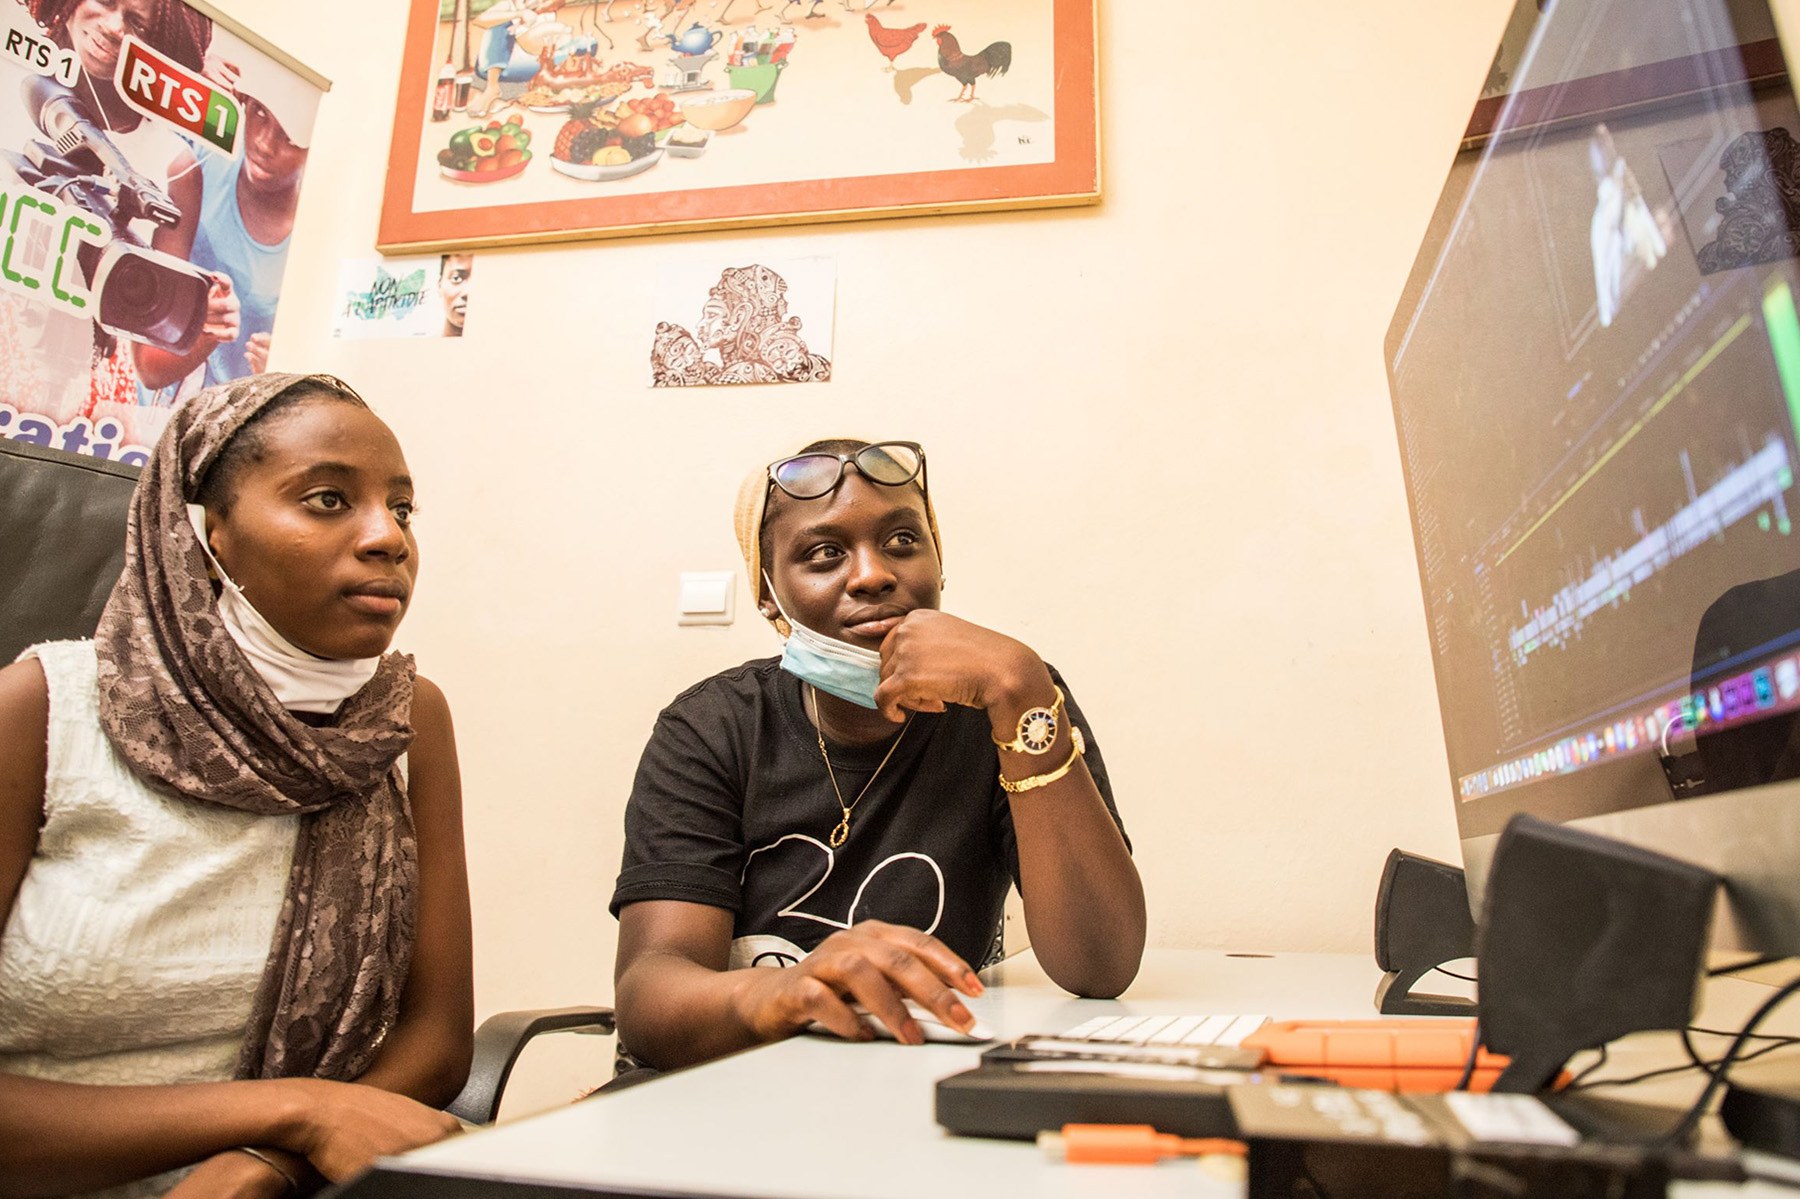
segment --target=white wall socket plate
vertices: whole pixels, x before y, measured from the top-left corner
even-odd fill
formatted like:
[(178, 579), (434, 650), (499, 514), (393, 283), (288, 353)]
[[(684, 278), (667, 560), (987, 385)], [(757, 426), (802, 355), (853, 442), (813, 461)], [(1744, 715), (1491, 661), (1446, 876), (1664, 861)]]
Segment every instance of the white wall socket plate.
[(735, 571), (681, 572), (677, 608), (678, 624), (683, 626), (730, 625), (734, 620), (735, 594)]

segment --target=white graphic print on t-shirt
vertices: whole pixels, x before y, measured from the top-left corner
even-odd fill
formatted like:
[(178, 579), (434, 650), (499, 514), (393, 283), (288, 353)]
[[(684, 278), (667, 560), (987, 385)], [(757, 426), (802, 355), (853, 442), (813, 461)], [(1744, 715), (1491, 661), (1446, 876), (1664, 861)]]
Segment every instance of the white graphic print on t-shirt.
[[(944, 913), (945, 887), (942, 870), (929, 855), (912, 851), (893, 854), (879, 862), (860, 883), (847, 910), (840, 914), (808, 909), (808, 903), (826, 884), (836, 867), (836, 854), (825, 844), (810, 835), (791, 833), (753, 851), (746, 860), (740, 882), (746, 881), (759, 855), (798, 854), (816, 858), (819, 863), (816, 879), (813, 870), (787, 862), (788, 872), (797, 876), (806, 889), (776, 912), (777, 917), (792, 917), (846, 930), (860, 920), (875, 919), (920, 929), (928, 934), (935, 932)], [(753, 933), (733, 940), (729, 967), (737, 968), (755, 965), (790, 966), (807, 954), (788, 939), (768, 933)], [(775, 865), (768, 858), (761, 865)]]

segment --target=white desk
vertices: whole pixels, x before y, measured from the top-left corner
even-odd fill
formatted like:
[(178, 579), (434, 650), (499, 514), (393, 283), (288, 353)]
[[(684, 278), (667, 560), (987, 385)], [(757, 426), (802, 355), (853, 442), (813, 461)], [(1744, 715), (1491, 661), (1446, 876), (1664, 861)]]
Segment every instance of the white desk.
[[(624, 1091), (418, 1150), (389, 1164), (438, 1181), (448, 1195), (460, 1193), (445, 1178), (514, 1183), (520, 1196), (567, 1194), (787, 1197), (794, 1199), (908, 1199), (955, 1194), (1056, 1199), (1242, 1199), (1242, 1188), (1209, 1178), (1187, 1160), (1150, 1167), (1069, 1166), (1046, 1161), (1033, 1144), (951, 1137), (933, 1123), (933, 1081), (976, 1064), (981, 1047), (847, 1042), (803, 1035)], [(1075, 1000), (1049, 982), (1028, 953), (986, 972), (989, 991), (968, 1005), (1002, 1037), (1059, 1031), (1099, 1014), (1263, 1014), (1276, 1018), (1371, 1018), (1379, 973), (1370, 955), (1237, 956), (1214, 952), (1152, 950), (1127, 995), (1116, 1001)], [(1728, 1195), (1786, 1199), (1794, 1192), (1761, 1186), (1738, 1188), (1687, 1184), (1670, 1188), (1681, 1199)], [(395, 1185), (382, 1194), (420, 1193)], [(507, 1190), (481, 1187), (483, 1199)]]
[[(1241, 1188), (1216, 1183), (1187, 1161), (1155, 1167), (1070, 1167), (1047, 1162), (1032, 1144), (951, 1137), (933, 1122), (933, 1081), (976, 1064), (981, 1047), (845, 1042), (803, 1035), (551, 1113), (441, 1143), (396, 1160), (408, 1170), (637, 1194), (788, 1196), (810, 1199), (909, 1199), (948, 1194), (1063, 1197), (1241, 1196)], [(1254, 959), (1211, 952), (1152, 950), (1133, 986), (1120, 1001), (1076, 1000), (1050, 983), (1028, 953), (984, 974), (990, 990), (968, 1006), (1002, 1037), (1059, 1031), (1098, 1014), (1233, 1013), (1288, 1017), (1371, 1018), (1379, 973), (1370, 955), (1285, 955)]]

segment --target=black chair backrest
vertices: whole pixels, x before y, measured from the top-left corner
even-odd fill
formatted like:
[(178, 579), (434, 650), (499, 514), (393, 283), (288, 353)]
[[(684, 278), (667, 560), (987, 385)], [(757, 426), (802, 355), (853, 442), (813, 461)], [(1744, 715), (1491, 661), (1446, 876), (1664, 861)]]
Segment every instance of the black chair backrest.
[(47, 449), (25, 442), (0, 438), (0, 666), (9, 663), (27, 646), (46, 640), (91, 637), (106, 602), (123, 568), (127, 515), (139, 469), (88, 456)]

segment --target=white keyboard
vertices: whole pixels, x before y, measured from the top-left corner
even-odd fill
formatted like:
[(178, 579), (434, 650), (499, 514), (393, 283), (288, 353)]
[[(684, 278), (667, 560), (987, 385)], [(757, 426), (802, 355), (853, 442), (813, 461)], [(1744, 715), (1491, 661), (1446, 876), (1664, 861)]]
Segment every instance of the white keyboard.
[(1243, 1068), (1241, 1056), (1235, 1054), (1244, 1039), (1268, 1020), (1262, 1015), (1196, 1015), (1192, 1016), (1099, 1017), (1057, 1034), (1028, 1036), (1015, 1044), (1009, 1058), (1021, 1053), (1041, 1060), (1080, 1060), (1117, 1063), (1130, 1062), (1205, 1068)]
[(1244, 1039), (1268, 1020), (1264, 1015), (1194, 1015), (1190, 1016), (1097, 1017), (1055, 1036), (1057, 1040), (1117, 1045), (1238, 1047)]

